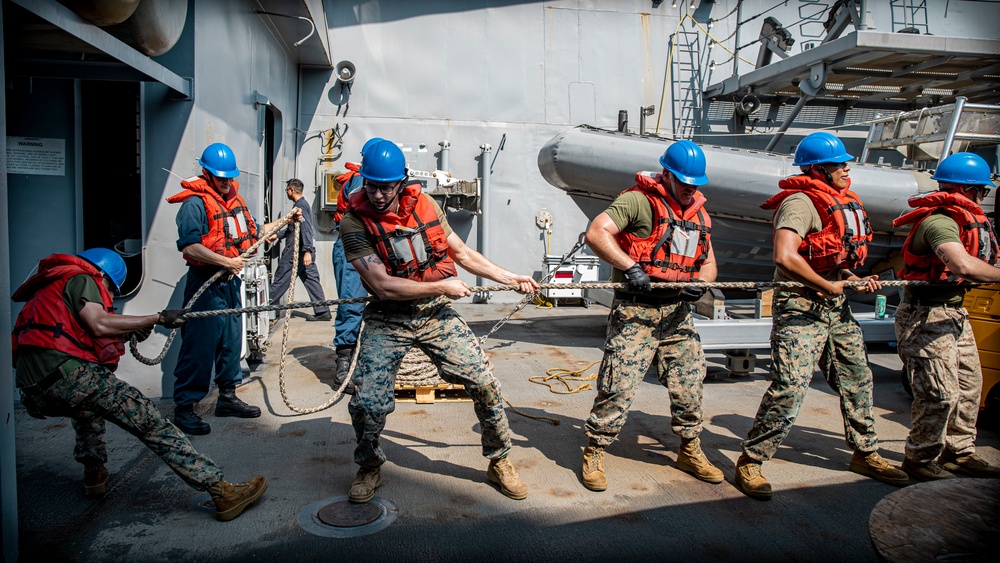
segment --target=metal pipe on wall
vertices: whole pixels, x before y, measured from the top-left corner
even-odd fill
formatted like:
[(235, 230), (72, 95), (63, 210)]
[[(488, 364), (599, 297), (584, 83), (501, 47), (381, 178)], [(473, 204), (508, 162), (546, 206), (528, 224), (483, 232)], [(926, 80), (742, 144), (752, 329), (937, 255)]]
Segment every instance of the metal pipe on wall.
[(450, 141), (444, 140), (438, 143), (441, 148), (438, 159), (439, 163), (437, 168), (445, 172), (450, 172)]
[[(478, 220), (478, 249), (481, 254), (488, 255), (489, 240), (489, 232), (487, 216), (487, 212), (490, 207), (490, 154), (493, 148), (488, 143), (480, 146), (481, 153), (479, 166), (480, 166), (481, 189), (480, 198), (480, 212)], [(487, 303), (490, 296), (487, 292), (474, 296), (474, 303)], [(484, 278), (476, 276), (476, 286), (484, 285)]]

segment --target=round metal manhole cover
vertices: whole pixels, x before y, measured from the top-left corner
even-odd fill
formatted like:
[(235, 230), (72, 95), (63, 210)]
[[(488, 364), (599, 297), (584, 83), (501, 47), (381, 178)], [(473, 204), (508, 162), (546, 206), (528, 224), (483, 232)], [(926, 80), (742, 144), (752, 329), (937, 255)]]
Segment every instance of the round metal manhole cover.
[(317, 501), (303, 508), (297, 519), (299, 526), (311, 534), (323, 537), (356, 537), (370, 534), (388, 527), (398, 517), (398, 508), (390, 501), (375, 496), (369, 503), (360, 504), (350, 503), (346, 494)]
[(353, 503), (348, 500), (344, 500), (329, 504), (318, 511), (317, 516), (320, 521), (327, 525), (341, 527), (355, 527), (365, 525), (373, 522), (381, 516), (382, 510), (378, 504), (371, 502), (361, 504)]

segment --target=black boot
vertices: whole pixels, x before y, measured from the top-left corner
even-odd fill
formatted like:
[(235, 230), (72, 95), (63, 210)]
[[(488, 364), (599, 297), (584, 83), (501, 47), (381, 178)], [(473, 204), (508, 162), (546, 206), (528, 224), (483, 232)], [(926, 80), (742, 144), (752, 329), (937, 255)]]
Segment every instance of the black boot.
[(219, 389), (219, 396), (215, 411), (215, 416), (223, 417), (255, 418), (261, 416), (261, 410), (257, 407), (249, 405), (237, 397), (235, 392), (235, 388)]
[(193, 405), (176, 405), (174, 413), (173, 422), (176, 427), (186, 434), (193, 435), (205, 435), (210, 433), (210, 425), (202, 420), (193, 410)]
[[(350, 372), (351, 362), (356, 348), (352, 347), (344, 347), (336, 349), (336, 371), (333, 383), (336, 390), (339, 389), (341, 385), (348, 376)], [(349, 382), (343, 392), (346, 394), (354, 394), (355, 389), (353, 383)]]

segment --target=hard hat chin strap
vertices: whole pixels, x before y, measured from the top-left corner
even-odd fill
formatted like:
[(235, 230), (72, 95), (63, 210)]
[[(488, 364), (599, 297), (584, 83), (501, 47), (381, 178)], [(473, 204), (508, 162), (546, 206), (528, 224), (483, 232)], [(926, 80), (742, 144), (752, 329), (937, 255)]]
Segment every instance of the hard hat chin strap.
[[(832, 174), (821, 164), (815, 164), (810, 167), (810, 175), (815, 178), (819, 180), (824, 180), (829, 186), (833, 187), (833, 181)], [(822, 173), (820, 174), (816, 172), (817, 168)]]
[(202, 168), (202, 174), (206, 179), (210, 186), (217, 190), (218, 186), (215, 175), (210, 172), (205, 168)]

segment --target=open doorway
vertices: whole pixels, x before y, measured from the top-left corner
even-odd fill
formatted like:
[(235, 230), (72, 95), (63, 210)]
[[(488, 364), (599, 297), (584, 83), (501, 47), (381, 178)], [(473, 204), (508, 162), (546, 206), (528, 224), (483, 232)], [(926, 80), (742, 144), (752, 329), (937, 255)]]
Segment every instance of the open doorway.
[(141, 170), (140, 87), (138, 82), (86, 81), (80, 82), (81, 152), (81, 186), (83, 241), (85, 248), (102, 247), (113, 249), (124, 258), (129, 274), (121, 288), (122, 295), (130, 295), (140, 286), (143, 276), (143, 245)]

